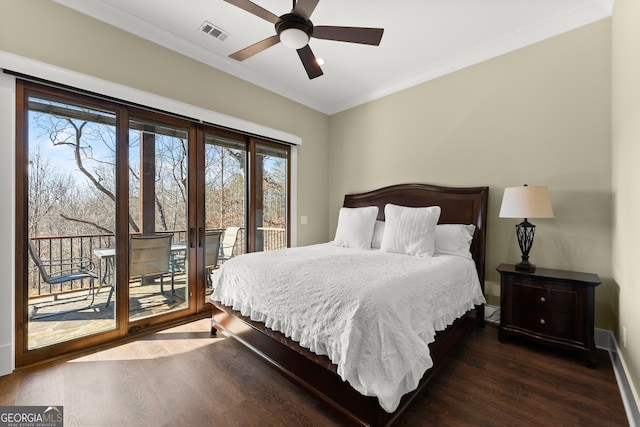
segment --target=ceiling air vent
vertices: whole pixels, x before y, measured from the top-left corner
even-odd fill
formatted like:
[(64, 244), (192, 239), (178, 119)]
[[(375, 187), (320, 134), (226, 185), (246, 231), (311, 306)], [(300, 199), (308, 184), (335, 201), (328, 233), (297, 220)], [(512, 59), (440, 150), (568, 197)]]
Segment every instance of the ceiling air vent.
[(223, 42), (230, 35), (218, 27), (207, 21), (204, 21), (200, 28), (201, 31)]

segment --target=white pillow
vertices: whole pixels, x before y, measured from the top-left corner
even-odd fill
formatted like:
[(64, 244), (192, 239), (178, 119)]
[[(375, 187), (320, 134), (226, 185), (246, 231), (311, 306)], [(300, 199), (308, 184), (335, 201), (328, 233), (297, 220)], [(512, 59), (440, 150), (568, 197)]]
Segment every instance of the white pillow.
[(428, 257), (433, 256), (435, 243), (435, 230), (441, 211), (439, 206), (424, 207), (418, 208), (400, 206), (388, 203), (385, 207), (385, 227), (381, 245), (381, 251), (400, 253), (411, 255)]
[(339, 212), (339, 217), (335, 237), (332, 243), (333, 245), (352, 248), (369, 249), (371, 248), (374, 227), (379, 210), (377, 206), (369, 206), (371, 207), (353, 208), (341, 208)]
[(374, 249), (380, 249), (383, 236), (384, 233), (385, 223), (384, 221), (376, 221), (374, 226), (374, 230), (373, 235), (371, 246)]
[(436, 226), (435, 235), (435, 254), (455, 255), (471, 259), (470, 247), (475, 230), (475, 225), (471, 224), (440, 224)]

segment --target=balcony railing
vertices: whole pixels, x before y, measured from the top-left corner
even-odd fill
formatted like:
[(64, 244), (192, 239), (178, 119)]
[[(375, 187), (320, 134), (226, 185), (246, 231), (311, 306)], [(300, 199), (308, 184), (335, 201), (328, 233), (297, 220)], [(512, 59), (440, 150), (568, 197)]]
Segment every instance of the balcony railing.
[[(95, 272), (98, 276), (99, 260), (92, 254), (95, 249), (111, 248), (115, 247), (115, 237), (111, 234), (94, 234), (92, 235), (65, 236), (31, 237), (37, 255), (42, 259), (53, 261), (64, 259), (85, 257), (92, 259), (96, 267)], [(84, 290), (89, 290), (89, 280), (79, 280), (53, 285), (48, 284), (43, 281), (32, 259), (29, 259), (28, 281), (29, 285), (28, 297), (33, 298), (47, 296), (56, 298), (64, 294)], [(273, 250), (286, 248), (286, 230), (282, 228), (274, 228), (264, 227), (257, 230), (262, 231), (264, 250)], [(238, 232), (237, 242), (234, 251), (234, 256), (246, 252), (244, 228)], [(186, 231), (170, 231), (174, 235), (173, 242), (186, 242)]]

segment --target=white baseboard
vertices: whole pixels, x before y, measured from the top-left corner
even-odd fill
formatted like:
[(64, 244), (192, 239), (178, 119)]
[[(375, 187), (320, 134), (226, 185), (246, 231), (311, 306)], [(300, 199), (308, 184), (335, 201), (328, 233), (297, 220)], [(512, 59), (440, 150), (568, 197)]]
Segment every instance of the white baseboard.
[(5, 345), (0, 345), (0, 377), (13, 373), (13, 349), (11, 344), (7, 344)]
[[(630, 427), (640, 427), (640, 400), (637, 399), (629, 379), (627, 370), (624, 361), (620, 356), (619, 347), (616, 339), (612, 331), (596, 328), (594, 332), (594, 337), (597, 348), (606, 350), (609, 354), (616, 379)], [(489, 323), (500, 324), (500, 307), (493, 306), (485, 304), (485, 321)]]
[(631, 383), (629, 382), (628, 371), (623, 359), (620, 354), (618, 343), (612, 331), (595, 328), (595, 339), (597, 347), (608, 351), (616, 378), (630, 427), (635, 427), (640, 426), (640, 401), (635, 394)]

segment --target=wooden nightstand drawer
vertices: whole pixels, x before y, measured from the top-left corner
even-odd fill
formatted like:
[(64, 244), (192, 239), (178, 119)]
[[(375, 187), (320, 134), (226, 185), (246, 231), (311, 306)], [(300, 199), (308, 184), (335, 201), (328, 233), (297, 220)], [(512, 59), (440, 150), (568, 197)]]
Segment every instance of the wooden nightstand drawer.
[(501, 275), (501, 316), (499, 330), (499, 341), (505, 341), (510, 335), (523, 337), (537, 342), (580, 351), (584, 353), (587, 366), (595, 368), (594, 313), (595, 288), (601, 281), (595, 274), (537, 268), (535, 272), (527, 272), (517, 271), (513, 265), (501, 264), (497, 269)]
[(575, 289), (555, 288), (551, 286), (542, 286), (534, 284), (531, 280), (514, 279), (513, 284), (513, 302), (519, 306), (523, 307), (535, 308), (539, 310), (560, 312), (572, 314), (576, 312), (577, 296), (577, 292)]
[(540, 311), (523, 309), (514, 312), (514, 320), (513, 325), (525, 329), (542, 334), (563, 338), (569, 340), (577, 340), (576, 331), (574, 326), (575, 322), (575, 317), (568, 313), (548, 311)]

